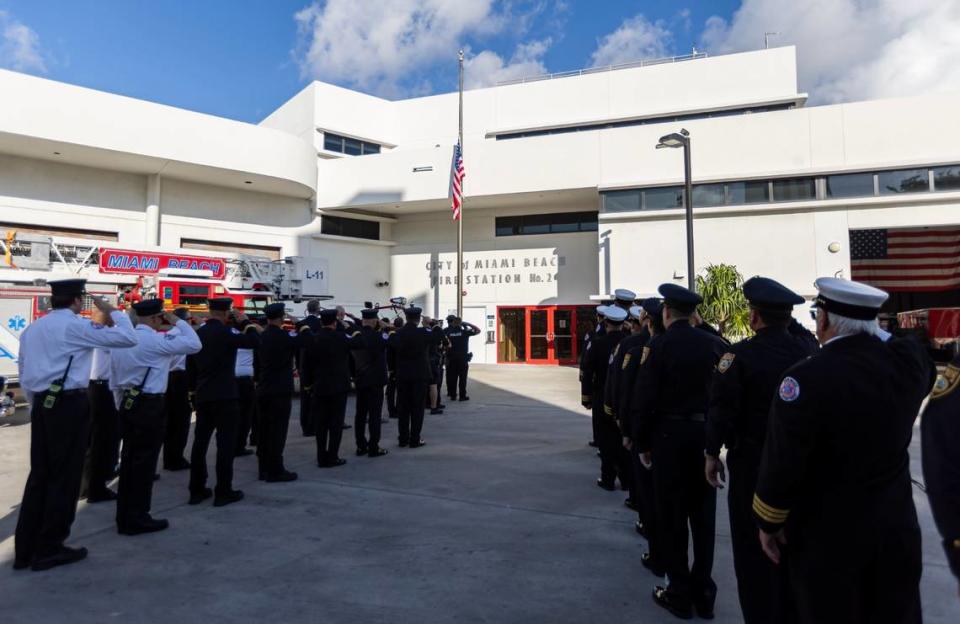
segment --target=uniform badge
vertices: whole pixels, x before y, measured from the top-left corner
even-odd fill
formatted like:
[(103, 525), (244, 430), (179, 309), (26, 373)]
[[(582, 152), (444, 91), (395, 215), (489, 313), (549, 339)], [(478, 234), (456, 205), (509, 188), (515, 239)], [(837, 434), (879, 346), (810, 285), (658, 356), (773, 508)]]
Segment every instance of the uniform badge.
[(295, 331), (291, 330), (292, 331), (288, 331), (288, 335), (291, 337), (295, 337), (299, 334)]
[(784, 378), (779, 387), (779, 395), (780, 399), (786, 402), (791, 402), (797, 399), (800, 393), (800, 386), (796, 379), (788, 376)]
[(951, 364), (947, 366), (943, 374), (938, 375), (936, 382), (935, 382), (931, 396), (931, 400), (937, 400), (951, 393), (957, 386), (960, 381), (960, 369)]
[(631, 358), (631, 353), (626, 353), (622, 365), (622, 370), (626, 370), (626, 368), (627, 368)]
[(640, 365), (643, 365), (647, 360), (650, 353), (650, 348), (648, 347), (644, 347), (642, 353), (640, 363)]
[(717, 368), (720, 373), (724, 373), (729, 369), (733, 362), (735, 358), (735, 354), (729, 352), (724, 354), (718, 363)]

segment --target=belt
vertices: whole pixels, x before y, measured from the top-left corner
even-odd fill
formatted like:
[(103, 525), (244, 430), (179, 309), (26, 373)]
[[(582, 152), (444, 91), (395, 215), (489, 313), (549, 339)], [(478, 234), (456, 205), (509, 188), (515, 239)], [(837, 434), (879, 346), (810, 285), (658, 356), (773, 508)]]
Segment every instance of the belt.
[(182, 374), (186, 372), (185, 369), (171, 369), (168, 374)]
[(687, 422), (705, 422), (706, 418), (705, 413), (695, 413), (691, 414), (663, 414), (662, 416), (665, 420)]
[[(59, 393), (60, 396), (84, 396), (88, 393), (86, 388), (76, 388), (78, 389), (61, 390)], [(48, 389), (39, 394), (50, 393), (49, 389)]]
[(94, 379), (89, 381), (91, 382), (89, 383), (99, 386), (104, 386), (108, 384), (110, 380), (104, 379)]
[(248, 380), (253, 381), (254, 377), (252, 375), (250, 376), (236, 376), (236, 380), (240, 381), (241, 380)]
[[(164, 393), (152, 393), (140, 392), (137, 398), (140, 399), (146, 398), (157, 399), (166, 397)], [(133, 390), (133, 388), (120, 388), (121, 392), (125, 393), (129, 391)]]

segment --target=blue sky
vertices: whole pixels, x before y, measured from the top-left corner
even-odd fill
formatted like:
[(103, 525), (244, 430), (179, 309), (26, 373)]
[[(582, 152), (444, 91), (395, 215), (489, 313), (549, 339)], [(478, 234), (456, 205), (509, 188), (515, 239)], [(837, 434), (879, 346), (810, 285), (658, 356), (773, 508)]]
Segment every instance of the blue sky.
[(901, 0), (508, 0), (226, 0), (141, 2), (125, 0), (0, 0), (0, 66), (75, 84), (256, 123), (315, 78), (391, 98), (450, 91), (456, 88), (456, 48), (462, 44), (468, 51), (467, 83), (476, 87), (516, 77), (690, 52), (694, 45), (713, 54), (762, 48), (764, 31), (779, 31), (773, 42), (799, 46), (801, 88), (811, 92), (814, 101), (837, 101), (899, 94), (881, 74), (881, 63), (893, 64), (912, 91), (960, 89), (957, 34), (960, 30), (960, 0), (911, 0), (906, 9)]

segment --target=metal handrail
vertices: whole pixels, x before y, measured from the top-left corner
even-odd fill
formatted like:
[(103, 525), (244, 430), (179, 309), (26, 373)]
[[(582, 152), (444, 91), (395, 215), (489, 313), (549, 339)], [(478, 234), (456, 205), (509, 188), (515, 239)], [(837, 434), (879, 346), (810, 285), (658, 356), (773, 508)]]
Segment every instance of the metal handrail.
[(687, 61), (708, 57), (706, 52), (696, 52), (686, 55), (644, 60), (601, 67), (589, 68), (564, 72), (545, 74), (497, 82), (495, 86), (500, 86), (533, 82), (585, 75), (618, 70)]

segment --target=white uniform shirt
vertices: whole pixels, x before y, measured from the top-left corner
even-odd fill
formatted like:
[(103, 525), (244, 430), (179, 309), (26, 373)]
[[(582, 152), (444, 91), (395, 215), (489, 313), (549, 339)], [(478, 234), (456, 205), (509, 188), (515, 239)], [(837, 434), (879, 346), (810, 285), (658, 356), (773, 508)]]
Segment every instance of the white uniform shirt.
[(90, 375), (90, 380), (94, 381), (101, 380), (109, 380), (111, 368), (111, 355), (109, 349), (101, 348), (96, 348), (93, 353)]
[[(170, 371), (184, 371), (186, 368), (186, 354), (182, 354), (173, 357), (170, 367)], [(178, 335), (181, 333), (176, 325), (166, 332), (166, 335)]]
[(254, 353), (252, 349), (238, 349), (237, 352), (235, 366), (235, 377), (252, 377), (254, 374)]
[(137, 345), (137, 336), (129, 319), (123, 312), (115, 311), (110, 314), (115, 326), (107, 327), (77, 315), (71, 309), (65, 308), (52, 311), (29, 325), (21, 335), (18, 366), (20, 383), (31, 403), (34, 394), (46, 391), (55, 380), (63, 377), (71, 356), (73, 357), (68, 376), (63, 387), (64, 391), (86, 388), (89, 383), (93, 352), (96, 347), (114, 348), (121, 350)]
[(170, 365), (176, 356), (195, 353), (201, 350), (201, 343), (196, 333), (186, 321), (180, 320), (176, 326), (180, 331), (174, 335), (160, 333), (146, 325), (137, 325), (136, 330), (138, 341), (137, 347), (113, 353), (112, 358), (111, 388), (120, 389), (136, 388), (143, 384), (142, 392), (146, 394), (162, 394), (166, 392)]

